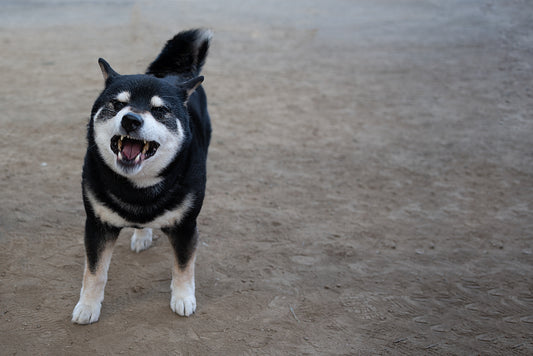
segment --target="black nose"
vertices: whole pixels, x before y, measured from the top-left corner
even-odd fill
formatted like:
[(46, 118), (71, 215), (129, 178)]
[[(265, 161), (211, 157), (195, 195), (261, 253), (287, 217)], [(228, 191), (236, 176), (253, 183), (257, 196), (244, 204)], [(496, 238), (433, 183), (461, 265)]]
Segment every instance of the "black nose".
[(128, 113), (122, 117), (121, 124), (122, 126), (126, 131), (128, 133), (137, 129), (143, 124), (143, 120), (141, 116), (137, 114), (133, 113)]

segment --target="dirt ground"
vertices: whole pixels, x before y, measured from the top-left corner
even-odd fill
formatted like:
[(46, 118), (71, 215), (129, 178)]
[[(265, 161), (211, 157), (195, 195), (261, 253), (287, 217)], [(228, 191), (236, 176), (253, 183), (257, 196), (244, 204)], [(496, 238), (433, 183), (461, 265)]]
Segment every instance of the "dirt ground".
[[(255, 354), (283, 355), (460, 354), (533, 354), (533, 2), (516, 0), (500, 1), (339, 0), (329, 1), (80, 1), (1, 1), (0, 6), (0, 143), (0, 342), (2, 355), (125, 354), (232, 355)], [(69, 318), (79, 295), (84, 262), (83, 237), (84, 212), (81, 197), (81, 169), (85, 146), (85, 127), (92, 103), (103, 86), (96, 58), (105, 57), (120, 74), (142, 72), (168, 38), (181, 29), (209, 26), (216, 33), (204, 73), (214, 131), (208, 166), (208, 191), (199, 222), (201, 241), (197, 262), (197, 313), (188, 319), (176, 316), (169, 308), (172, 256), (168, 241), (160, 231), (153, 247), (137, 255), (129, 250), (130, 229), (122, 231), (111, 265), (100, 322), (87, 326), (72, 325)]]

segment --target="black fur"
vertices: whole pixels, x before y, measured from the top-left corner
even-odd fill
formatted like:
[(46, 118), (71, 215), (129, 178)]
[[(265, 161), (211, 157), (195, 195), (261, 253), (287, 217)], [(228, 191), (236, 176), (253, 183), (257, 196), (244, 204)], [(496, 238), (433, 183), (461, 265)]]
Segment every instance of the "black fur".
[[(206, 39), (203, 35), (205, 31), (198, 29), (186, 31), (177, 34), (175, 37), (168, 41), (160, 54), (156, 59), (148, 68), (146, 73), (154, 75), (158, 77), (164, 77), (170, 75), (180, 75), (191, 78), (199, 75), (201, 69), (205, 62), (209, 45), (209, 38)], [(201, 43), (196, 42), (201, 41)]]
[[(88, 266), (91, 273), (96, 270), (101, 252), (106, 243), (117, 238), (122, 227), (149, 227), (149, 223), (166, 212), (175, 208), (181, 204), (189, 193), (194, 193), (194, 202), (178, 225), (161, 227), (169, 237), (180, 266), (186, 266), (197, 244), (196, 219), (201, 209), (205, 193), (207, 152), (211, 134), (211, 128), (205, 92), (201, 86), (191, 93), (192, 88), (204, 79), (200, 77), (195, 81), (184, 83), (188, 79), (197, 77), (205, 61), (210, 40), (201, 29), (181, 32), (168, 42), (158, 57), (149, 67), (145, 75), (119, 75), (102, 58), (99, 62), (106, 81), (106, 87), (93, 106), (87, 134), (88, 146), (83, 168), (82, 183), (84, 203), (87, 216), (85, 242)], [(132, 106), (139, 110), (149, 110), (146, 99), (154, 95), (161, 95), (169, 103), (172, 114), (179, 119), (185, 133), (185, 139), (180, 150), (176, 152), (172, 162), (159, 173), (161, 181), (157, 186), (138, 188), (125, 176), (117, 173), (107, 165), (95, 142), (94, 117), (98, 109), (113, 110), (113, 103), (110, 99), (125, 90), (132, 93)], [(114, 226), (98, 217), (87, 194), (89, 190), (98, 201), (131, 223), (127, 226)], [(160, 121), (170, 130), (176, 130), (176, 120), (160, 117)], [(105, 118), (105, 111), (101, 116)], [(117, 198), (124, 204), (117, 202)]]

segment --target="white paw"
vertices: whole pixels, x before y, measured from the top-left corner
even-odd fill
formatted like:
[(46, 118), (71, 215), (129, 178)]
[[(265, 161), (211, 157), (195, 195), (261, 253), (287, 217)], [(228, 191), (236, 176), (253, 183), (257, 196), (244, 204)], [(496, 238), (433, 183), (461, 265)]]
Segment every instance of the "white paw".
[(152, 229), (147, 228), (145, 229), (135, 229), (133, 234), (131, 238), (131, 250), (138, 253), (150, 247), (152, 242)]
[(170, 306), (172, 310), (176, 313), (181, 316), (189, 316), (195, 312), (196, 308), (196, 300), (194, 294), (185, 296), (175, 296), (173, 292), (171, 299)]
[(72, 322), (79, 324), (89, 324), (98, 321), (100, 313), (101, 307), (101, 303), (98, 302), (94, 303), (82, 303), (80, 300), (75, 307), (72, 314)]

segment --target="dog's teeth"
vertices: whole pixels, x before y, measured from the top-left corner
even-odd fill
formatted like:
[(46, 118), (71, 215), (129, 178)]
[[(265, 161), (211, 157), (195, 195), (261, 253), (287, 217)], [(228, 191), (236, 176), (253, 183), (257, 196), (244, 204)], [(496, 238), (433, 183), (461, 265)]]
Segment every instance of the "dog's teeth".
[(122, 158), (122, 154), (120, 151), (118, 154), (118, 159), (121, 160), (122, 160), (123, 156)]
[(142, 152), (144, 154), (146, 154), (147, 150), (148, 152), (149, 147), (149, 143), (145, 141), (144, 142), (144, 146)]
[(118, 144), (118, 150), (121, 151), (122, 147), (122, 139), (118, 140), (117, 146)]
[(134, 162), (136, 163), (136, 164), (140, 162), (141, 154), (140, 152), (136, 157)]

